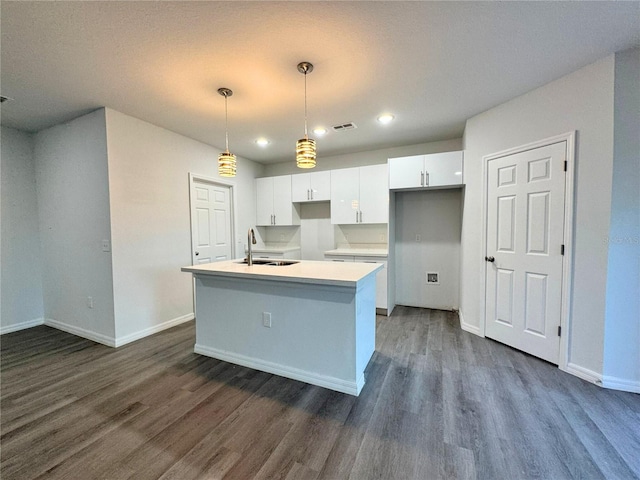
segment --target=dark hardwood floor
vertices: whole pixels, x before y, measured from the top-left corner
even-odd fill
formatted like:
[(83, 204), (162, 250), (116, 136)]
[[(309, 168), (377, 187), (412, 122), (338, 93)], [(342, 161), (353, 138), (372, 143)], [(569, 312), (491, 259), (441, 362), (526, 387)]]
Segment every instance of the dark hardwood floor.
[(405, 479), (471, 478), (486, 479), (544, 478), (623, 479), (640, 478), (640, 395), (606, 390), (559, 371), (556, 367), (499, 344), (461, 331), (455, 314), (400, 306), (390, 318), (378, 317), (377, 350), (367, 369), (367, 384), (358, 398), (193, 354), (194, 327), (191, 322), (115, 350), (44, 326), (1, 336), (1, 479), (196, 479), (200, 478)]

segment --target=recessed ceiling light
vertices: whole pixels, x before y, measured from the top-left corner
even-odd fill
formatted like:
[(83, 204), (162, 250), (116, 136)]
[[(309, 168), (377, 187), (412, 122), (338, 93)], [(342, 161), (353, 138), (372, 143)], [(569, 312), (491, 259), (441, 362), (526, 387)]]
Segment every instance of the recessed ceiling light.
[(255, 143), (258, 145), (262, 147), (266, 147), (270, 142), (265, 138), (260, 138), (255, 141)]
[(389, 123), (395, 118), (394, 115), (390, 114), (383, 114), (379, 116), (378, 115), (377, 119), (380, 123), (384, 124), (388, 124)]
[(328, 131), (326, 128), (322, 127), (318, 127), (313, 130), (313, 133), (319, 136), (325, 135)]

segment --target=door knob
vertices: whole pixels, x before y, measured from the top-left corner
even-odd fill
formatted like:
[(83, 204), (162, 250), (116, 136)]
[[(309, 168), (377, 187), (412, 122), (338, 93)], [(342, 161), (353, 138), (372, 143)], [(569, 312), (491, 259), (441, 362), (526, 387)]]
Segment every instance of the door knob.
[(196, 251), (195, 254), (197, 257), (199, 254), (199, 252)]
[(488, 262), (489, 262), (493, 263), (495, 260), (496, 259), (492, 256), (485, 256), (485, 260)]

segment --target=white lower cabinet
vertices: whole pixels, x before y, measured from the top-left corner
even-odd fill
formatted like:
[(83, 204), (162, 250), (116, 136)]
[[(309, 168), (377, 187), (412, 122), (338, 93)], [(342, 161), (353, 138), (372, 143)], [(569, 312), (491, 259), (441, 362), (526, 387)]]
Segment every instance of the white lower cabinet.
[(286, 259), (301, 260), (301, 254), (300, 249), (284, 252), (254, 252), (252, 256), (255, 259), (263, 258), (274, 259)]
[(388, 306), (388, 279), (387, 258), (385, 257), (362, 256), (340, 255), (325, 255), (325, 261), (342, 262), (351, 262), (374, 263), (383, 264), (383, 268), (376, 273), (376, 308), (379, 309), (387, 310)]

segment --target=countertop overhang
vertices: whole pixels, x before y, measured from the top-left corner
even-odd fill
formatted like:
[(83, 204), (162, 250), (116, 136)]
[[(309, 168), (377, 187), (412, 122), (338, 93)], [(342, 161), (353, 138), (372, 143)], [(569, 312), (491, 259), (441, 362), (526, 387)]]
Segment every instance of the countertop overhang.
[(369, 263), (342, 263), (318, 261), (300, 261), (294, 264), (285, 266), (259, 265), (248, 266), (242, 263), (242, 259), (233, 260), (183, 267), (182, 271), (198, 275), (228, 277), (298, 283), (355, 287), (363, 279), (383, 268), (383, 264)]

